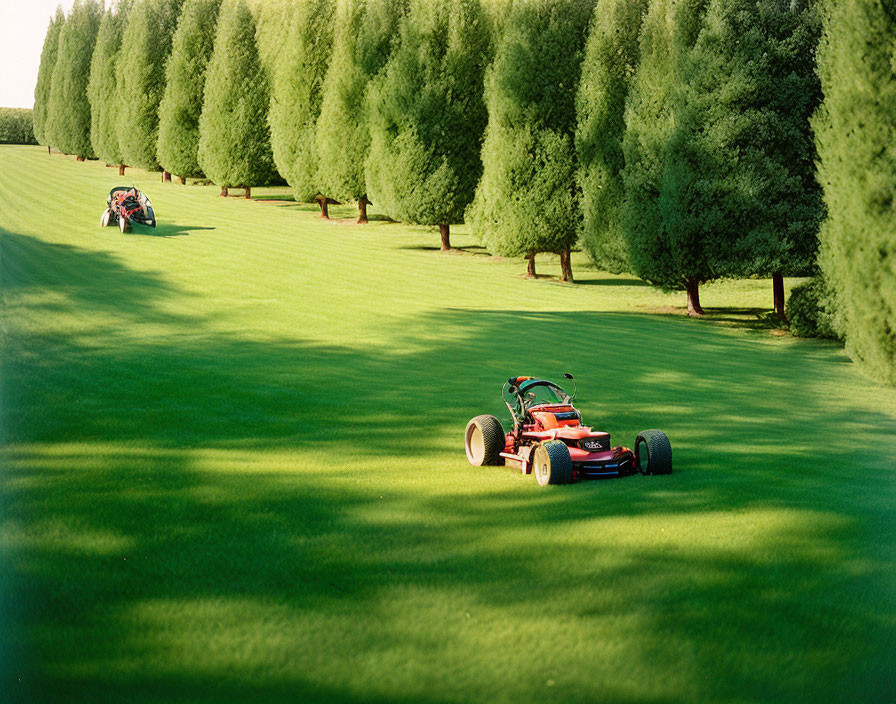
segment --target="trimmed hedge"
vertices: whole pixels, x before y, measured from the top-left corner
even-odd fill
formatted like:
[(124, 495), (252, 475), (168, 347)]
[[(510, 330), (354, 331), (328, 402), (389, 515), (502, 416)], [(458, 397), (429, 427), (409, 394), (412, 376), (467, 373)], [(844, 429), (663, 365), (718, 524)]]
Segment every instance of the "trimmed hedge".
[(838, 309), (841, 313), (847, 351), (871, 376), (896, 386), (896, 227), (896, 81), (893, 58), (896, 51), (896, 17), (890, 3), (868, 0), (843, 0), (826, 4), (823, 37), (818, 50), (819, 69), (825, 100), (814, 124), (819, 156), (819, 172), (829, 216), (822, 228), (819, 263), (823, 274), (836, 292)]
[(0, 143), (7, 144), (37, 144), (33, 129), (33, 113), (32, 109), (8, 108), (0, 108)]
[(786, 304), (786, 314), (790, 324), (790, 332), (797, 337), (817, 337), (831, 339), (843, 339), (838, 330), (838, 320), (833, 292), (823, 278), (819, 276), (807, 282), (794, 287)]

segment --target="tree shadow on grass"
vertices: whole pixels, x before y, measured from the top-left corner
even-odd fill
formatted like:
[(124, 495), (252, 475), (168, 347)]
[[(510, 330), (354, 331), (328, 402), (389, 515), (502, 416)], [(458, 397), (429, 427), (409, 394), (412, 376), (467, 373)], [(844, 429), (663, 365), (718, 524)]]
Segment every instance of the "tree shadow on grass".
[[(487, 251), (485, 247), (477, 245), (468, 245), (461, 247), (453, 247), (445, 253), (458, 254), (469, 254), (479, 256), (492, 257), (491, 253)], [(421, 245), (404, 245), (397, 248), (399, 249), (413, 251), (436, 252), (442, 252), (441, 247), (434, 245)]]
[(641, 279), (631, 278), (611, 278), (607, 277), (595, 278), (587, 278), (581, 277), (576, 279), (576, 285), (588, 286), (631, 287), (643, 287), (651, 285)]
[[(204, 318), (154, 313), (169, 333), (153, 339), (116, 338), (103, 326), (68, 334), (10, 329), (4, 352), (6, 459), (2, 496), (11, 626), (4, 635), (16, 660), (7, 692), (31, 701), (420, 701), (594, 701), (596, 686), (612, 701), (763, 700), (887, 700), (892, 694), (892, 543), (888, 537), (893, 494), (894, 418), (829, 394), (820, 380), (853, 378), (820, 347), (758, 346), (723, 329), (669, 316), (501, 310), (444, 310), (384, 332), (400, 352), (322, 345), (295, 338), (244, 340), (211, 330)], [(673, 440), (676, 474), (542, 489), (508, 468), (469, 468), (460, 447), (463, 425), (473, 414), (500, 413), (499, 382), (515, 373), (559, 377), (564, 370), (576, 373), (584, 418), (626, 444), (644, 427), (663, 427)], [(144, 318), (178, 292), (159, 277), (122, 266), (114, 257), (14, 236), (4, 241), (3, 286), (15, 296), (65, 288), (56, 305), (74, 315), (109, 312), (111, 299), (130, 323)], [(519, 342), (522, 333), (531, 341), (562, 341), (547, 358)], [(443, 328), (455, 335), (421, 338), (421, 332)]]
[(155, 228), (150, 228), (142, 226), (138, 226), (133, 229), (131, 234), (165, 237), (170, 237), (185, 236), (195, 232), (206, 230), (215, 230), (215, 227), (185, 225), (167, 222), (159, 222)]
[(252, 200), (258, 202), (265, 203), (269, 202), (276, 203), (285, 203), (287, 202), (292, 203), (296, 202), (294, 196), (290, 194), (273, 194), (269, 195), (261, 195), (253, 196)]
[(115, 255), (68, 245), (47, 243), (30, 236), (11, 233), (0, 228), (2, 287), (7, 294), (34, 294), (39, 298), (27, 300), (29, 309), (61, 312), (78, 311), (122, 314), (135, 320), (170, 322), (180, 319), (180, 316), (160, 311), (159, 304), (176, 296), (187, 295), (170, 284), (157, 273), (132, 269), (124, 265)]
[[(293, 195), (275, 194), (272, 195), (262, 195), (253, 197), (252, 200), (263, 204), (269, 204), (279, 207), (293, 208), (301, 212), (319, 213), (319, 204), (297, 201)], [(329, 215), (333, 222), (340, 222), (344, 224), (356, 221), (358, 216), (357, 206), (349, 203), (337, 206), (329, 206)], [(368, 221), (373, 222), (395, 222), (390, 218), (382, 214), (368, 213)]]
[(778, 318), (772, 310), (765, 308), (721, 307), (715, 308), (707, 306), (704, 310), (706, 314), (705, 320), (727, 327), (738, 329), (746, 329), (759, 331), (786, 330), (787, 323)]

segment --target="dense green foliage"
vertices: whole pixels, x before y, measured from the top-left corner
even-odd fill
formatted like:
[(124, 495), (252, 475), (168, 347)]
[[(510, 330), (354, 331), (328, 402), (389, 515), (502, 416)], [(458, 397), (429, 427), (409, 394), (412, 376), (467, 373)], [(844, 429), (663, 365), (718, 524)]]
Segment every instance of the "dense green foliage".
[(393, 219), (430, 225), (447, 225), (461, 220), (465, 209), (472, 199), (481, 172), (480, 151), (487, 115), (482, 95), (482, 79), (490, 45), (490, 29), (482, 12), (479, 0), (412, 0), (408, 14), (401, 26), (400, 39), (381, 75), (372, 82), (369, 95), (371, 145), (366, 165), (366, 176), (372, 200)]
[(273, 61), (272, 72), (270, 119), (270, 132), (274, 158), (278, 171), (292, 187), (296, 198), (303, 201), (310, 200), (319, 189), (317, 182), (318, 158), (316, 144), (316, 126), (322, 103), (322, 88), (332, 47), (334, 6), (334, 0), (307, 0), (303, 2), (280, 2), (271, 9), (280, 19), (280, 33), (272, 38), (282, 44)]
[(117, 70), (118, 136), (121, 152), (126, 163), (148, 169), (157, 169), (158, 113), (159, 105), (164, 93), (165, 79), (165, 64), (169, 54), (182, 0), (137, 0), (130, 13), (122, 44)]
[(626, 240), (621, 229), (621, 216), (625, 193), (622, 175), (624, 166), (623, 139), (625, 132), (625, 108), (630, 84), (639, 60), (640, 48), (639, 41), (641, 26), (650, 0), (599, 0), (590, 29), (576, 102), (577, 117), (576, 146), (578, 162), (578, 182), (581, 193), (582, 223), (582, 245), (598, 268), (617, 273), (631, 270)]
[(896, 200), (896, 66), (893, 61), (896, 44), (896, 14), (882, 3), (869, 0), (844, 0), (828, 3), (819, 55), (819, 66), (825, 101), (815, 124), (820, 162), (820, 177), (829, 216), (821, 232), (822, 250), (820, 261), (825, 276), (835, 290), (848, 352), (865, 366), (870, 375), (896, 385), (896, 212), (893, 205)]
[(199, 123), (198, 161), (203, 172), (219, 186), (250, 186), (268, 183), (274, 174), (267, 117), (269, 102), (268, 82), (260, 62), (255, 35), (255, 21), (244, 0), (228, 0), (221, 9), (212, 57), (208, 63), (204, 103)]
[(560, 251), (573, 245), (578, 235), (579, 211), (575, 178), (575, 97), (592, 4), (578, 0), (514, 0), (502, 15), (494, 62), (486, 73), (485, 94), (489, 117), (482, 152), (483, 174), (467, 216), (475, 235), (493, 252), (505, 255)]
[(673, 150), (672, 146), (682, 128), (683, 86), (676, 78), (689, 72), (693, 48), (703, 24), (703, 16), (709, 0), (654, 0), (644, 21), (640, 44), (640, 62), (632, 83), (626, 114), (626, 130), (623, 143), (625, 163), (623, 175), (626, 195), (623, 210), (622, 222), (633, 272), (648, 281), (666, 288), (683, 289), (688, 281), (703, 281), (712, 278), (708, 235), (714, 234), (716, 211), (695, 213), (679, 210), (682, 204), (675, 199), (684, 195), (674, 187), (689, 175), (690, 162), (684, 158), (683, 149)]
[(40, 144), (49, 145), (46, 129), (49, 101), (52, 83), (52, 78), (58, 54), (59, 35), (65, 23), (65, 16), (60, 6), (56, 12), (48, 27), (43, 46), (35, 89), (33, 125), (35, 137)]
[(809, 281), (794, 287), (787, 300), (786, 311), (790, 332), (797, 337), (819, 337), (833, 339), (842, 339), (838, 331), (839, 325), (834, 294), (822, 276), (817, 276)]
[(95, 154), (90, 139), (91, 127), (91, 110), (87, 92), (92, 56), (102, 15), (102, 3), (98, 0), (76, 0), (59, 35), (59, 45), (48, 104), (46, 128), (49, 142), (65, 153), (85, 157), (91, 157)]
[(674, 103), (675, 132), (669, 144), (668, 169), (662, 199), (667, 231), (699, 244), (714, 276), (804, 275), (813, 271), (817, 253), (817, 233), (823, 210), (820, 189), (815, 176), (815, 152), (810, 120), (822, 97), (813, 59), (820, 26), (813, 0), (710, 0), (701, 31), (693, 48), (677, 66)]
[(119, 52), (132, 0), (120, 0), (104, 13), (99, 29), (95, 48), (92, 57), (88, 93), (91, 109), (91, 143), (94, 151), (98, 158), (110, 164), (119, 164), (124, 163), (118, 137), (118, 101), (117, 92)]
[(172, 45), (172, 53), (167, 63), (165, 92), (159, 110), (159, 134), (157, 154), (160, 165), (168, 172), (182, 176), (197, 176), (200, 172), (198, 157), (199, 133), (199, 120), (202, 109), (206, 70), (213, 48), (218, 14), (221, 0), (185, 0)]
[[(100, 163), (48, 158), (35, 147), (0, 146), (0, 286), (2, 290), (0, 537), (3, 626), (0, 630), (0, 700), (49, 704), (815, 704), (891, 702), (893, 693), (896, 475), (896, 394), (862, 377), (838, 347), (645, 313), (681, 297), (582, 266), (580, 288), (532, 284), (514, 276), (520, 261), (421, 252), (431, 235), (422, 228), (373, 220), (367, 228), (322, 224), (313, 208), (220, 201), (215, 187), (161, 187), (157, 175), (132, 168), (128, 179), (150, 195), (160, 220), (156, 231), (126, 235), (97, 225), (103, 193), (119, 179)], [(666, 477), (633, 477), (542, 489), (515, 468), (469, 466), (463, 451), (463, 425), (480, 412), (506, 417), (498, 389), (515, 370), (552, 378), (575, 373), (583, 418), (629, 447), (643, 428), (662, 427), (672, 441), (676, 472)], [(767, 299), (767, 283), (753, 279), (709, 284), (703, 293), (713, 306), (758, 307)], [(63, 217), (49, 212), (47, 194), (70, 193)], [(460, 247), (475, 242), (461, 225), (453, 233)]]
[(405, 10), (406, 0), (338, 0), (335, 16), (332, 54), (322, 88), (322, 101), (316, 131), (319, 165), (317, 182), (322, 193), (339, 200), (357, 200), (367, 193), (365, 166), (370, 140), (370, 131), (365, 102), (366, 91), (371, 80), (383, 67), (388, 59), (393, 37), (398, 31), (399, 22)]
[(33, 130), (33, 110), (16, 108), (0, 108), (0, 143), (9, 144), (37, 144)]

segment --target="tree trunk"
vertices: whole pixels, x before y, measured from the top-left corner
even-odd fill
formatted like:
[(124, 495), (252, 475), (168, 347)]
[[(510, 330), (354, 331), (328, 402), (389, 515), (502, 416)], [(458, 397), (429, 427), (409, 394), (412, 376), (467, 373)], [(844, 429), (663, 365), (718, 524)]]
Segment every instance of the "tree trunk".
[(162, 182), (170, 182), (171, 180), (171, 174), (168, 172), (163, 170), (162, 175)]
[(367, 206), (372, 204), (368, 199), (366, 194), (360, 198), (358, 202), (359, 212), (359, 218), (357, 222), (359, 224), (363, 224), (368, 223)]
[(84, 157), (79, 155), (79, 156), (76, 157), (76, 161), (80, 162), (84, 162), (85, 160), (85, 158)]
[(574, 283), (574, 280), (571, 265), (571, 251), (569, 247), (567, 247), (560, 252), (561, 276), (559, 280), (563, 282)]
[(245, 192), (244, 197), (247, 199), (251, 199), (251, 186), (245, 186)]
[(705, 315), (704, 311), (701, 306), (699, 298), (699, 288), (700, 282), (698, 278), (691, 278), (686, 282), (687, 300), (687, 307), (688, 315), (692, 317), (700, 317)]
[(440, 247), (441, 251), (448, 251), (451, 249), (450, 240), (450, 224), (440, 224), (439, 228), (441, 243)]
[(223, 197), (228, 197), (229, 193), (228, 188), (227, 186), (222, 186), (221, 189), (220, 196)]
[(50, 145), (47, 145), (47, 151), (48, 155), (51, 155), (51, 149)]
[(339, 201), (329, 198), (318, 192), (314, 198), (314, 200), (319, 204), (321, 212), (320, 213), (320, 217), (324, 219), (329, 219), (328, 205), (332, 204), (337, 205), (342, 205)]
[(772, 275), (773, 290), (774, 312), (782, 322), (787, 322), (785, 310), (785, 295), (783, 275), (777, 272)]
[(126, 165), (122, 164), (119, 164), (119, 176), (124, 176), (125, 174)]
[(526, 278), (537, 278), (535, 264), (535, 252), (531, 252), (526, 256), (527, 262), (527, 271)]
[(180, 185), (186, 185), (187, 182), (186, 177), (182, 176), (180, 176), (178, 177)]

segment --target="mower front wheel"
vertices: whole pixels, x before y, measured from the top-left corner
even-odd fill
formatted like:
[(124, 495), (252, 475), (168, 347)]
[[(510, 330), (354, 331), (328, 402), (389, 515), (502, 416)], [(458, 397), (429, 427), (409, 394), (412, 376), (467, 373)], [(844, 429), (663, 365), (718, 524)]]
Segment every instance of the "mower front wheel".
[(535, 446), (532, 456), (533, 471), (537, 482), (541, 487), (550, 484), (567, 484), (572, 483), (574, 478), (573, 467), (569, 450), (564, 442), (557, 440), (552, 440)]
[(466, 427), (465, 434), (465, 451), (468, 460), (472, 466), (498, 465), (501, 461), (500, 453), (505, 447), (505, 435), (499, 420), (492, 415), (480, 415), (470, 420)]
[(671, 444), (665, 433), (659, 430), (644, 430), (637, 436), (635, 444), (635, 466), (640, 473), (647, 475), (653, 475), (668, 474), (672, 472), (672, 451)]
[(119, 216), (119, 220), (118, 220), (120, 232), (123, 234), (127, 232), (131, 229), (128, 221), (125, 217)]
[(111, 212), (109, 208), (106, 208), (103, 212), (101, 218), (101, 227), (107, 227), (110, 223)]

